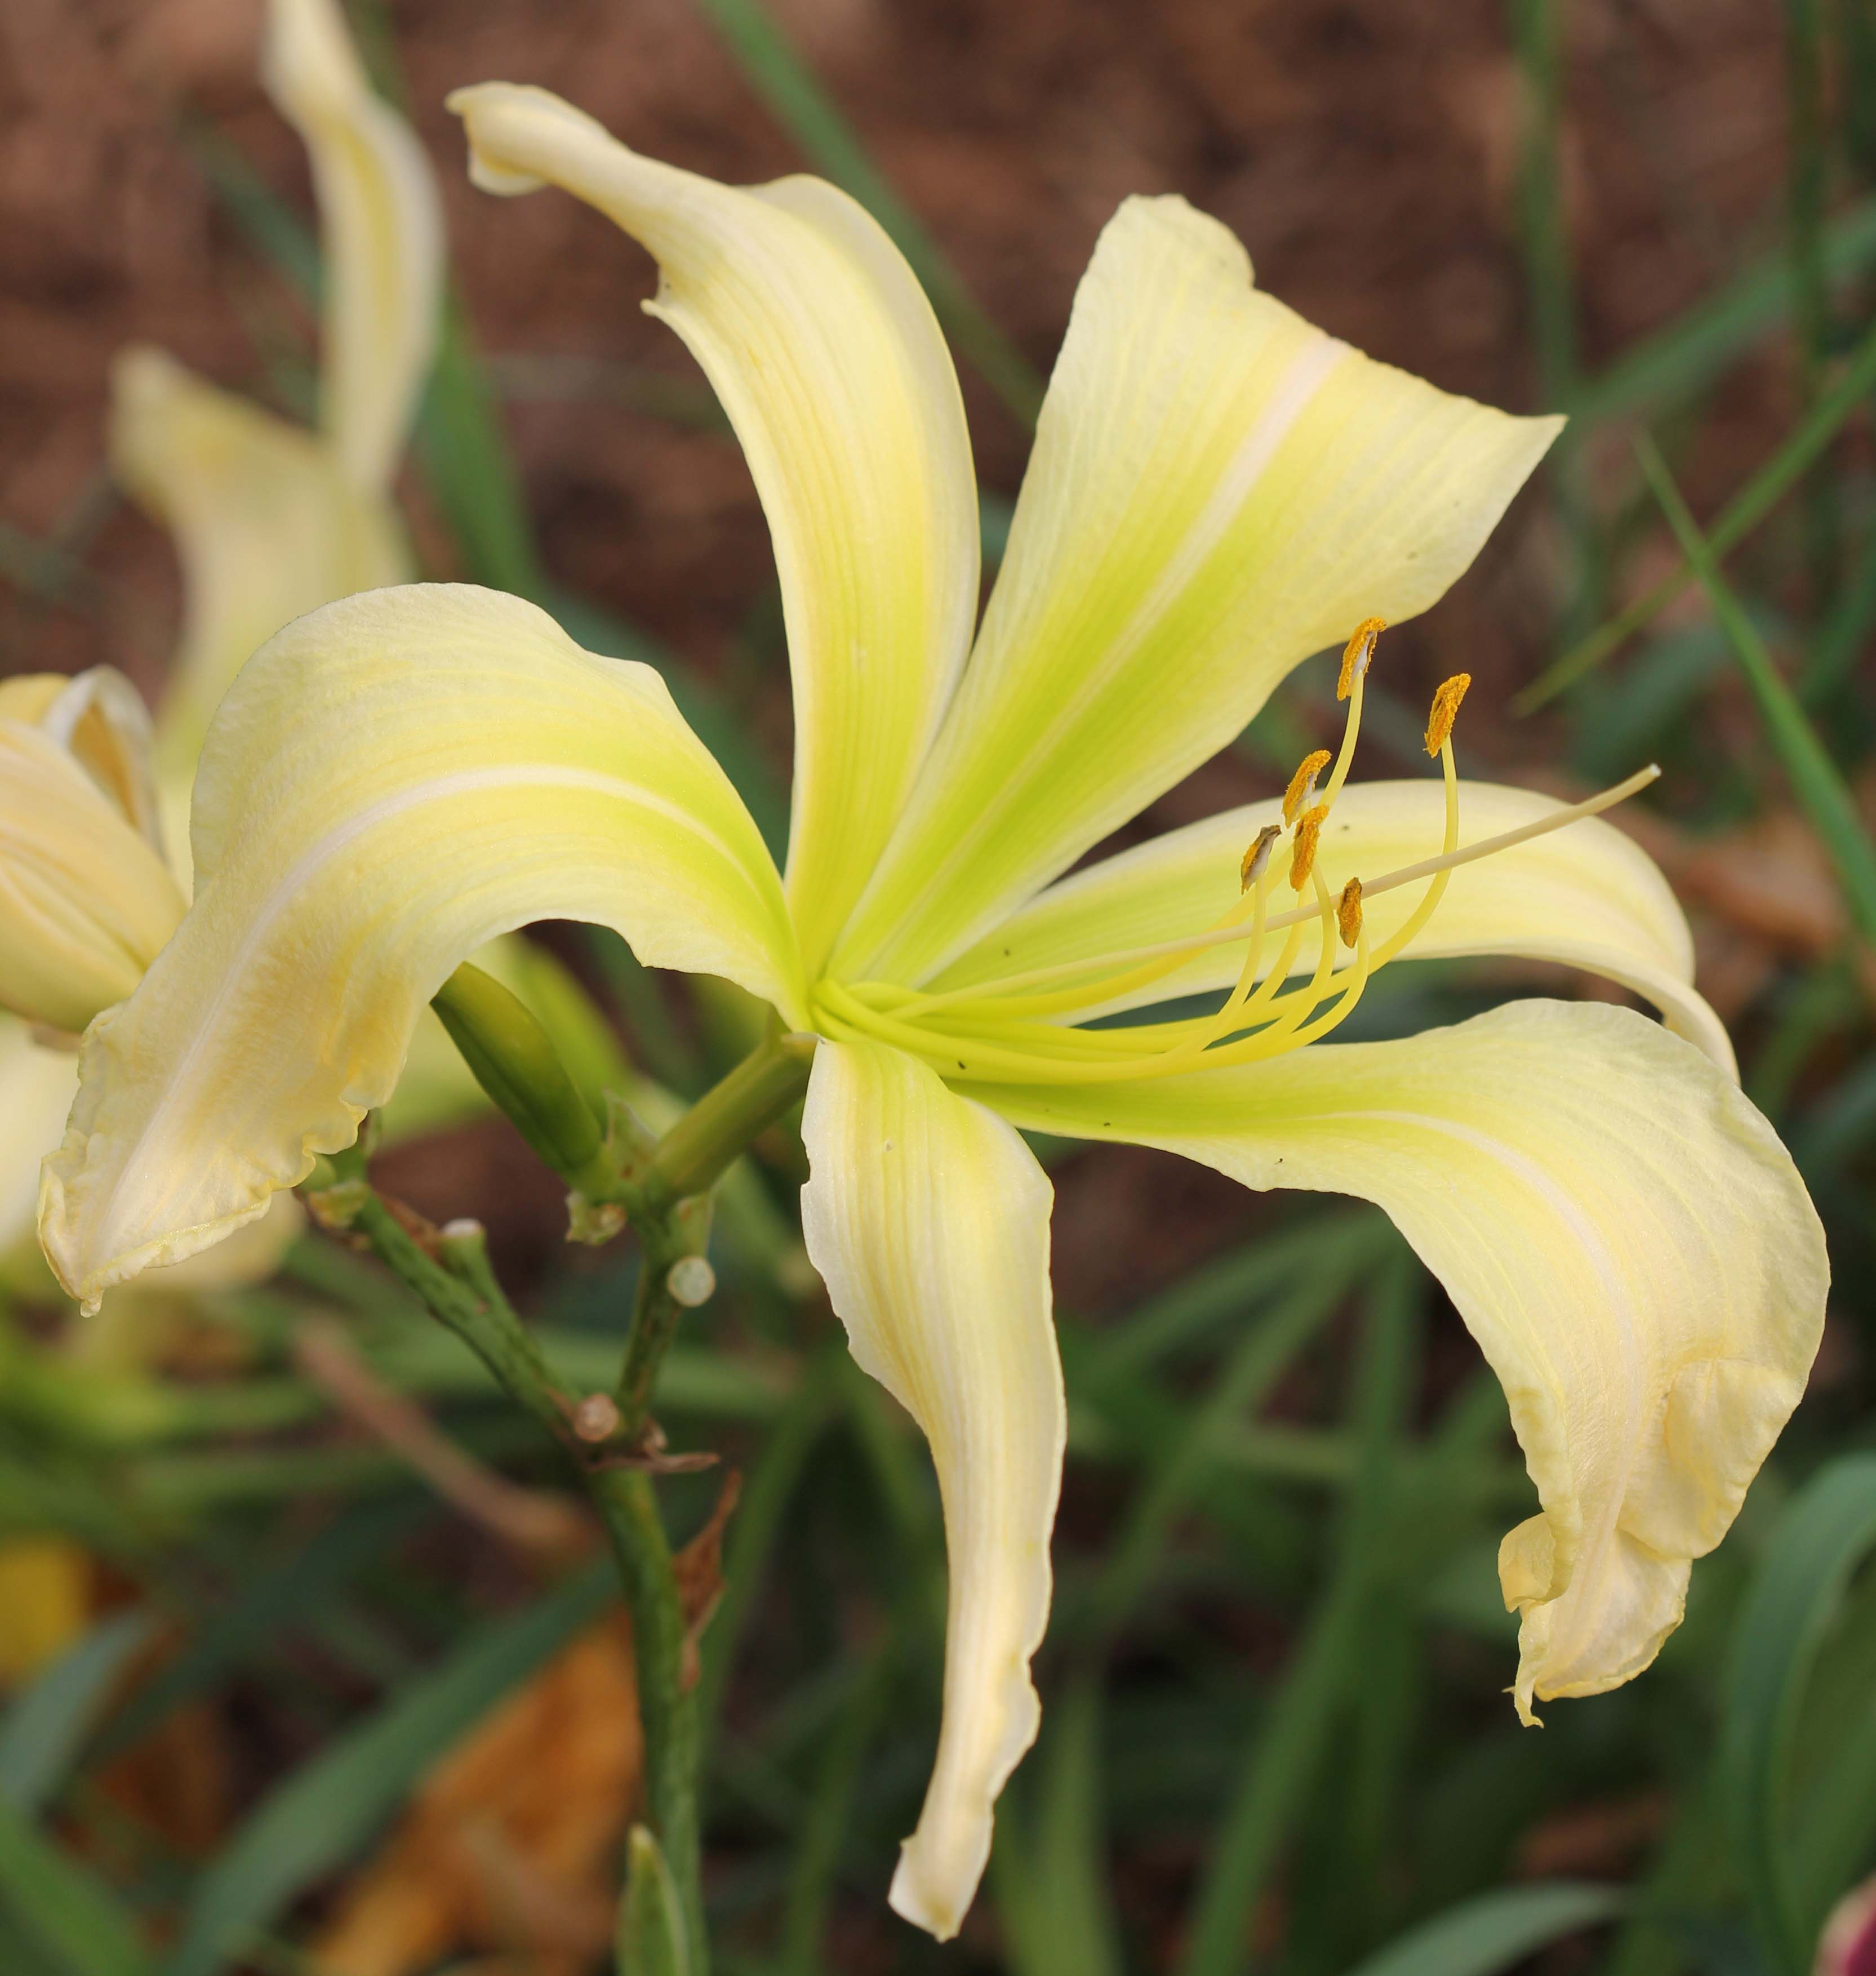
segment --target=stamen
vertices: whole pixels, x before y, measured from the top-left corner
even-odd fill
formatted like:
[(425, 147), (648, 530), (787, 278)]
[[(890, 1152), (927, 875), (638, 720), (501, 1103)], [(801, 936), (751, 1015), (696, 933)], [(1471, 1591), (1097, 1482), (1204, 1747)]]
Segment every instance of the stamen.
[(1291, 887), (1300, 894), (1308, 885), (1313, 869), (1322, 826), (1328, 815), (1327, 805), (1321, 804), (1306, 811), (1296, 821), (1289, 877)]
[(1335, 694), (1338, 702), (1346, 700), (1365, 675), (1374, 655), (1380, 634), (1386, 628), (1386, 621), (1373, 616), (1361, 621), (1345, 645)]
[(1337, 904), (1337, 913), (1339, 930), (1344, 946), (1353, 949), (1362, 927), (1362, 884), (1358, 877), (1351, 877), (1343, 889)]
[(1282, 802), (1282, 821), (1286, 827), (1294, 822), (1298, 814), (1314, 802), (1317, 779), (1323, 769), (1329, 766), (1332, 757), (1327, 749), (1318, 749), (1307, 756), (1290, 782)]
[[(1112, 998), (1103, 975), (1166, 960), (1177, 963), (1210, 949), (1245, 940), (1250, 930), (1241, 923), (1178, 938), (1050, 964), (951, 990), (917, 994), (903, 1012), (923, 1015), (938, 1008), (976, 1003), (1014, 1007), (1002, 1000), (1013, 993), (1093, 975), (1096, 979), (1075, 991), (1081, 1006)], [(1561, 807), (1525, 825), (1406, 866), (1364, 883), (1364, 899), (1370, 900), (1399, 888), (1481, 859), (1611, 809), (1660, 777), (1660, 766), (1651, 763), (1614, 786), (1575, 804)], [(1300, 907), (1269, 917), (1264, 930), (1273, 933), (1316, 918), (1313, 908)]]
[(1247, 891), (1261, 878), (1269, 863), (1272, 846), (1282, 833), (1280, 826), (1274, 824), (1264, 826), (1253, 845), (1247, 850), (1241, 863), (1241, 891)]
[(1426, 752), (1429, 758), (1437, 757), (1450, 736), (1462, 700), (1471, 683), (1471, 675), (1462, 673), (1447, 680), (1437, 688), (1430, 710), (1425, 738)]

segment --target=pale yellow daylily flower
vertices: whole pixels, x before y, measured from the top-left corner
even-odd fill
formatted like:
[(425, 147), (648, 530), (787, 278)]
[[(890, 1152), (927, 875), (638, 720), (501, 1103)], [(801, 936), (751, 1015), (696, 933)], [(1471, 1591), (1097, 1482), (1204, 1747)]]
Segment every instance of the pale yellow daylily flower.
[[(1037, 1720), (1027, 1663), (1043, 1631), (1065, 1418), (1047, 1272), (1050, 1185), (1014, 1127), (1165, 1145), (1260, 1187), (1335, 1189), (1381, 1201), (1444, 1283), (1505, 1383), (1541, 1509), (1505, 1540), (1504, 1590), (1524, 1615), (1517, 1698), (1594, 1692), (1637, 1672), (1677, 1618), (1690, 1559), (1716, 1543), (1802, 1387), (1820, 1328), (1826, 1270), (1819, 1227), (1788, 1155), (1734, 1084), (1724, 1034), (1694, 990), (1686, 927), (1653, 865), (1587, 812), (1456, 780), (1450, 729), (1462, 681), (1442, 689), (1429, 729), (1442, 783), (1344, 789), (1377, 627), (1431, 605), (1466, 567), (1553, 435), (1370, 361), (1256, 290), (1238, 242), (1177, 198), (1128, 200), (1103, 235), (1078, 295), (996, 588), (974, 644), (974, 492), (958, 394), (930, 310), (884, 233), (843, 194), (808, 178), (737, 191), (638, 157), (549, 94), (491, 84), (460, 94), (479, 182), (505, 193), (553, 181), (598, 205), (651, 248), (662, 270), (657, 310), (691, 344), (737, 424), (775, 535), (792, 650), (798, 741), (793, 838), (784, 880), (734, 792), (648, 668), (588, 654), (530, 605), (470, 588), (413, 588), (350, 599), (290, 626), (246, 668), (209, 736), (195, 813), (199, 899), (135, 996), (92, 1027), (71, 1134), (48, 1171), (41, 1226), (50, 1256), (79, 1296), (216, 1241), (305, 1177), (389, 1092), (424, 1002), (476, 942), (541, 914), (612, 924), (648, 963), (724, 976), (820, 1038), (806, 1099), (806, 1237), (860, 1359), (931, 1439), (952, 1560), (944, 1716), (932, 1783), (892, 1888), (895, 1908), (941, 1938), (957, 1930), (987, 1856), (993, 1803)], [(1289, 669), (1350, 628), (1342, 757), (1311, 759), (1288, 795), (1063, 878), (1085, 851), (1235, 736)], [(1672, 1029), (1629, 1009), (1535, 1000), (1402, 1043), (1318, 1042), (1408, 944), (1414, 953), (1511, 953), (1601, 971), (1657, 1003)], [(1235, 982), (1218, 1016), (1121, 1029), (1086, 1027), (1092, 1014)]]
[[(41, 1158), (56, 1142), (77, 1085), (74, 1059), (43, 1031), (79, 1032), (97, 1011), (128, 996), (182, 915), (190, 876), (165, 860), (187, 855), (189, 794), (203, 733), (235, 672), (256, 647), (292, 619), (338, 596), (407, 579), (414, 571), (388, 490), (435, 345), (443, 265), (440, 200), (416, 137), (371, 90), (335, 0), (269, 0), (263, 71), (269, 94), (308, 143), (321, 211), (326, 273), (321, 430), (311, 433), (197, 377), (155, 349), (127, 350), (114, 367), (110, 454), (120, 481), (173, 532), (185, 573), (185, 624), (153, 732), (133, 688), (104, 667), (70, 682), (50, 674), (0, 683), (0, 1005), (41, 1028), (0, 1021), (0, 1256), (29, 1223)], [(426, 1023), (405, 1108), (429, 1121), (471, 1109), (472, 1086), (440, 1025)], [(267, 1229), (216, 1266), (198, 1265), (165, 1286), (207, 1288), (269, 1273), (300, 1220), (285, 1204)]]
[(236, 672), (262, 642), (295, 618), (339, 596), (407, 580), (413, 573), (403, 529), (387, 494), (435, 349), (444, 263), (439, 196), (416, 135), (371, 90), (336, 0), (268, 0), (262, 76), (275, 106), (307, 143), (321, 215), (325, 272), (320, 430), (315, 434), (197, 377), (160, 351), (140, 346), (124, 352), (114, 369), (111, 455), (117, 476), (137, 501), (173, 532), (184, 567), (186, 594), (183, 636), (159, 725), (158, 768), (186, 789), (209, 719)]

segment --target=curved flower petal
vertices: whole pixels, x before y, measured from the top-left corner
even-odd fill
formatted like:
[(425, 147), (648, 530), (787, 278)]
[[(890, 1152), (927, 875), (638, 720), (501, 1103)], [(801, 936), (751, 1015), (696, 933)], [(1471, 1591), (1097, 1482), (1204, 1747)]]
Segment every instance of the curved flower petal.
[(152, 769), (152, 727), (144, 703), (129, 680), (111, 667), (95, 667), (73, 677), (37, 675), (16, 677), (0, 687), (0, 716), (28, 720), (71, 754), (139, 832), (160, 851), (163, 848), (158, 799)]
[(319, 441), (238, 397), (215, 389), (154, 349), (127, 351), (113, 367), (111, 449), (114, 467), (133, 496), (174, 534), (185, 576), (185, 621), (176, 667), (159, 722), (157, 766), (170, 777), (190, 776), (212, 715), (239, 669), (259, 645), (293, 619), (338, 597), (401, 581), (409, 572), (401, 526), (380, 495), (350, 486)]
[(77, 1088), (77, 1059), (75, 1052), (45, 1047), (35, 1039), (26, 1023), (0, 1014), (0, 1120), (4, 1120), (4, 1136), (0, 1136), (0, 1257), (5, 1257), (31, 1233), (38, 1196), (41, 1163), (48, 1152), (58, 1144)]
[(898, 815), (961, 667), (978, 599), (978, 542), (974, 472), (956, 378), (929, 306), (895, 247), (858, 204), (822, 181), (797, 176), (748, 190), (732, 189), (635, 155), (582, 114), (539, 89), (493, 83), (457, 91), (449, 100), (467, 123), (477, 183), (509, 194), (552, 181), (594, 205), (650, 249), (661, 271), (658, 298), (647, 307), (681, 336), (708, 375), (740, 436), (771, 528), (791, 650), (796, 753), (786, 884), (807, 967), (813, 976)]
[[(1736, 1075), (1736, 1062), (1723, 1023), (1693, 987), (1694, 950), (1685, 917), (1667, 881), (1646, 851), (1614, 826), (1592, 817), (1455, 870), (1431, 921), (1406, 952), (1410, 959), (1500, 956), (1560, 963), (1617, 981), (1660, 1008), (1670, 1027)], [(934, 986), (945, 988), (1183, 937), (1214, 924), (1240, 897), (1239, 861), (1265, 825), (1281, 822), (1280, 799), (1222, 812), (1090, 866), (1051, 886), (945, 970)], [(1444, 826), (1444, 789), (1425, 779), (1349, 785), (1340, 795), (1320, 838), (1317, 861), (1334, 892), (1352, 875), (1368, 881), (1438, 853)], [(1459, 785), (1462, 841), (1471, 843), (1533, 823), (1564, 806), (1549, 797), (1520, 788), (1469, 782)], [(1243, 946), (1207, 948), (1157, 983), (1090, 1006), (1071, 1020), (1226, 986), (1238, 977)], [(1374, 944), (1386, 940), (1419, 903), (1422, 884), (1363, 897), (1364, 916)], [(1312, 939), (1294, 957), (1294, 972), (1311, 972), (1317, 953)]]
[(101, 1009), (129, 996), (183, 914), (183, 897), (157, 850), (70, 752), (39, 726), (0, 719), (0, 1006), (35, 1022), (76, 1033)]
[(932, 1072), (908, 1056), (875, 1045), (822, 1043), (812, 1073), (803, 1128), (813, 1174), (803, 1193), (804, 1237), (862, 1368), (886, 1387), (928, 1435), (942, 1497), (951, 1570), (943, 1722), (936, 1764), (916, 1831), (905, 1843), (890, 1895), (895, 1910), (943, 1941), (956, 1934), (989, 1856), (994, 1802), (1038, 1728), (1039, 1708), (1027, 1666), (1045, 1632), (1051, 1586), (1048, 1550), (1066, 1441), (1065, 1400), (1050, 1316), (1048, 1181), (1015, 1131), (979, 1105), (951, 1095)]
[(134, 996), (87, 1032), (78, 1103), (42, 1193), (41, 1237), (63, 1282), (85, 1302), (143, 1268), (194, 1253), (263, 1212), (271, 1194), (305, 1177), (317, 1154), (350, 1144), (362, 1114), (390, 1095), (421, 1008), (461, 959), (494, 935), (544, 916), (612, 924), (650, 965), (721, 973), (800, 1019), (802, 991), (779, 881), (751, 818), (651, 668), (585, 653), (541, 611), (513, 598), (464, 586), (416, 586), (354, 596), (295, 622), (245, 667), (212, 730), (195, 791), (196, 904)]
[(437, 186), (417, 136), (371, 88), (335, 0), (270, 0), (262, 77), (278, 109), (299, 131), (309, 150), (321, 212), (325, 262), (323, 423), (343, 475), (359, 490), (381, 491), (391, 481), (436, 345), (444, 260), (442, 216)]
[(1376, 614), (1393, 622), (1427, 608), (1464, 570), (1559, 427), (1556, 419), (1514, 419), (1366, 358), (1253, 288), (1245, 252), (1226, 229), (1174, 197), (1128, 199), (1103, 232), (1076, 297), (996, 586), (963, 683), (879, 873), (836, 949), (833, 972), (918, 983), (1234, 736), (1291, 667)]
[(1828, 1272), (1822, 1229), (1792, 1161), (1762, 1116), (1708, 1059), (1642, 1016), (1605, 1006), (1527, 1001), (1399, 1042), (1311, 1047), (1263, 1065), (1088, 1091), (980, 1089), (978, 1095), (1020, 1125), (1052, 1132), (1136, 1141), (1182, 1153), (1258, 1189), (1284, 1187), (1359, 1194), (1383, 1206), (1446, 1288), (1504, 1386), (1542, 1511), (1508, 1533), (1499, 1556), (1506, 1604), (1523, 1613), (1516, 1700), (1527, 1721), (1532, 1698), (1598, 1693), (1640, 1672), (1680, 1618), (1690, 1561), (1717, 1544), (1802, 1389), (1821, 1333)]

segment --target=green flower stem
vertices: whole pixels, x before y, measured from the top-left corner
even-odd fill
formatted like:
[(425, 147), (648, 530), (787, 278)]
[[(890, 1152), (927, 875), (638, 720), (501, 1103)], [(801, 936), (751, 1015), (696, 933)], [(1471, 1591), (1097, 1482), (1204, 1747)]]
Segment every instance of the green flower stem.
[[(707, 1194), (711, 1188), (760, 1132), (797, 1102), (804, 1090), (816, 1045), (813, 1036), (780, 1033), (770, 1038), (701, 1098), (660, 1141), (642, 1171), (617, 1195), (640, 1239), (641, 1268), (617, 1398), (625, 1444), (635, 1447), (645, 1438), (658, 1372), (684, 1309), (704, 1301), (713, 1283), (701, 1255), (707, 1230)], [(686, 1266), (694, 1273), (687, 1283), (679, 1273)]]
[(680, 1200), (706, 1193), (763, 1131), (792, 1108), (804, 1092), (817, 1041), (812, 1035), (782, 1032), (772, 1037), (705, 1094), (661, 1140), (635, 1189), (621, 1197), (633, 1223), (668, 1214)]
[(453, 1229), (440, 1237), (434, 1258), (368, 1185), (362, 1148), (356, 1146), (330, 1158), (340, 1184), (321, 1197), (326, 1213), (364, 1237), (373, 1250), (438, 1319), (470, 1346), (508, 1393), (558, 1441), (567, 1445), (569, 1425), (546, 1359), (494, 1279), (478, 1223), (473, 1235)]
[(495, 1279), (479, 1224), (453, 1224), (440, 1233), (434, 1258), (364, 1180), (363, 1154), (357, 1148), (332, 1158), (341, 1184), (325, 1196), (328, 1213), (339, 1213), (437, 1317), (473, 1350), (518, 1404), (572, 1454), (608, 1533), (632, 1623), (639, 1705), (645, 1739), (646, 1801), (651, 1821), (678, 1890), (691, 1939), (701, 1946), (691, 1961), (691, 1976), (704, 1976), (701, 1862), (697, 1813), (698, 1724), (694, 1691), (684, 1671), (685, 1622), (669, 1547), (647, 1474), (641, 1470), (596, 1467), (572, 1434), (565, 1398), (556, 1390), (545, 1358)]
[(332, 1157), (338, 1184), (323, 1195), (326, 1215), (355, 1230), (439, 1320), (471, 1348), (520, 1407), (570, 1453), (605, 1525), (631, 1618), (644, 1737), (647, 1817), (682, 1915), (687, 1976), (706, 1976), (698, 1803), (700, 1727), (694, 1674), (686, 1674), (687, 1622), (669, 1544), (643, 1457), (658, 1372), (684, 1309), (708, 1296), (711, 1279), (701, 1255), (711, 1188), (756, 1137), (802, 1096), (816, 1045), (812, 1036), (776, 1035), (713, 1088), (650, 1151), (600, 1139), (597, 1123), (537, 1022), (515, 997), (477, 970), (461, 969), (436, 999), (439, 1013), (477, 1079), (536, 1150), (592, 1202), (617, 1204), (639, 1234), (642, 1266), (619, 1385), (619, 1424), (598, 1447), (582, 1442), (539, 1347), (506, 1298), (489, 1263), (483, 1231), (475, 1223), (446, 1225), (430, 1250), (370, 1187), (361, 1147)]
[(588, 1471), (588, 1490), (602, 1514), (632, 1620), (635, 1665), (645, 1744), (645, 1803), (648, 1822), (658, 1843), (680, 1903), (687, 1949), (687, 1976), (706, 1976), (708, 1950), (701, 1892), (699, 1771), (701, 1741), (694, 1667), (685, 1669), (687, 1624), (650, 1475), (641, 1469), (612, 1467)]

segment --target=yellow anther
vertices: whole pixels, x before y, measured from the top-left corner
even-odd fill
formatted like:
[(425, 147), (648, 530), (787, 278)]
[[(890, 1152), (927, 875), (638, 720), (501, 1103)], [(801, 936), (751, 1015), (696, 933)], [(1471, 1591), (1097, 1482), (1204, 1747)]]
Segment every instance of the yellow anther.
[(1386, 628), (1385, 620), (1372, 617), (1363, 620), (1356, 628), (1344, 647), (1335, 696), (1339, 702), (1347, 700), (1357, 681), (1364, 677), (1374, 654), (1380, 633)]
[(1273, 824), (1263, 826), (1254, 843), (1248, 848), (1241, 863), (1241, 890), (1247, 891), (1261, 878), (1269, 862), (1271, 848), (1281, 833), (1279, 825)]
[(1426, 751), (1429, 757), (1436, 757), (1450, 736), (1461, 703), (1471, 683), (1470, 674), (1461, 673), (1446, 680), (1436, 691), (1429, 713), (1426, 734)]
[(1300, 895), (1308, 884), (1314, 868), (1321, 828), (1329, 813), (1326, 805), (1317, 805), (1305, 811), (1296, 822), (1289, 876), (1291, 884)]
[(1298, 767), (1287, 789), (1283, 802), (1282, 818), (1286, 827), (1294, 822), (1298, 812), (1311, 803), (1314, 799), (1317, 779), (1332, 759), (1329, 751), (1320, 749), (1309, 754)]
[(1362, 922), (1362, 886), (1359, 878), (1351, 877), (1343, 889), (1337, 902), (1337, 915), (1342, 944), (1353, 949), (1360, 934)]

